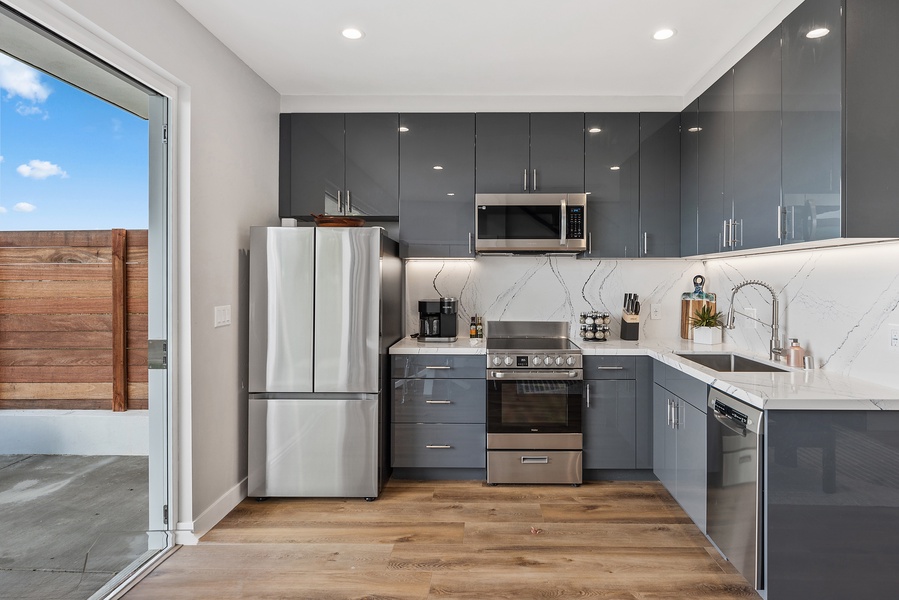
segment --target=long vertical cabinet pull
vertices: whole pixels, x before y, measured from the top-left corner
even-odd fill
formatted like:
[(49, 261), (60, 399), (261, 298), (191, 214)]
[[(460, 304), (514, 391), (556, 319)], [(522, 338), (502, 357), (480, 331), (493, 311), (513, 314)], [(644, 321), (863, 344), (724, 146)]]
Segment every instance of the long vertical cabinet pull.
[(780, 242), (783, 238), (783, 207), (777, 205), (777, 240)]
[(648, 255), (648, 232), (644, 231), (643, 236), (643, 255), (646, 256)]
[(671, 405), (672, 403), (670, 398), (666, 398), (667, 407), (666, 424), (669, 428), (672, 424), (672, 414)]
[(538, 190), (537, 177), (537, 170), (535, 167), (532, 172), (533, 172), (532, 185), (532, 191), (536, 191)]
[(728, 220), (723, 220), (722, 237), (723, 241), (722, 244), (722, 248), (725, 249), (730, 247), (730, 242), (729, 235), (730, 229)]
[(337, 197), (338, 213), (343, 214), (342, 190), (338, 190), (337, 195)]
[(586, 406), (589, 410), (590, 406), (590, 384), (586, 384)]
[(473, 236), (472, 232), (468, 232), (468, 254), (471, 255), (472, 253), (472, 240)]
[(524, 169), (523, 174), (523, 191), (526, 192), (528, 191), (528, 174), (527, 169)]
[(351, 193), (349, 189), (347, 189), (346, 192), (346, 212), (347, 214), (351, 214), (352, 212)]

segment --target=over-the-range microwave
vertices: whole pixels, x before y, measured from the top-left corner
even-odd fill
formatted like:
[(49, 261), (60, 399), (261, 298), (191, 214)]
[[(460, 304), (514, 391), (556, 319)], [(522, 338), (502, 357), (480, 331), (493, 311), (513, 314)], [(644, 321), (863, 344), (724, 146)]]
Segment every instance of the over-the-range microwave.
[(514, 253), (523, 252), (546, 253), (578, 253), (586, 250), (586, 193), (532, 193), (528, 194), (476, 194), (475, 236), (476, 240), (475, 248), (478, 253)]

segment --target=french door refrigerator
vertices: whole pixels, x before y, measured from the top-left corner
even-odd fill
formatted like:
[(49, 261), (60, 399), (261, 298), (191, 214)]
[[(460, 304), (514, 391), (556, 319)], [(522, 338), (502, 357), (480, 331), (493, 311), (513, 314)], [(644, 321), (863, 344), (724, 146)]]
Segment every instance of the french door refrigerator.
[(378, 227), (252, 227), (250, 233), (250, 261), (248, 491), (249, 497), (376, 497), (387, 475), (389, 422), (388, 347), (402, 336), (402, 267), (397, 245)]

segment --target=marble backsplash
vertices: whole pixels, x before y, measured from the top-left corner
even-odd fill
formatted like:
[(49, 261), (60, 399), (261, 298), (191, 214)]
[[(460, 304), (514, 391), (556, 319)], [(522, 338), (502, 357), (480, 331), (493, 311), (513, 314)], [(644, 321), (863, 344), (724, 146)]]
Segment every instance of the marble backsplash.
[[(681, 293), (692, 290), (692, 276), (700, 273), (707, 277), (706, 290), (718, 293), (718, 311), (728, 310), (731, 287), (747, 279), (759, 279), (771, 285), (778, 292), (781, 338), (797, 337), (808, 354), (815, 356), (817, 367), (899, 388), (899, 349), (890, 350), (890, 326), (899, 324), (899, 241), (872, 244), (705, 260), (578, 260), (571, 257), (482, 257), (468, 261), (409, 260), (406, 265), (406, 335), (418, 331), (417, 300), (451, 295), (459, 300), (459, 336), (466, 336), (471, 315), (482, 315), (485, 320), (559, 320), (571, 323), (571, 337), (576, 337), (578, 313), (595, 309), (612, 313), (612, 335), (618, 338), (623, 295), (628, 292), (638, 293), (642, 304), (640, 339), (679, 339)], [(735, 330), (725, 330), (725, 340), (753, 354), (767, 355), (771, 328), (737, 315)], [(771, 294), (759, 286), (746, 286), (735, 297), (736, 310), (755, 309), (757, 318), (770, 324)], [(650, 320), (650, 304), (661, 304), (662, 319)]]

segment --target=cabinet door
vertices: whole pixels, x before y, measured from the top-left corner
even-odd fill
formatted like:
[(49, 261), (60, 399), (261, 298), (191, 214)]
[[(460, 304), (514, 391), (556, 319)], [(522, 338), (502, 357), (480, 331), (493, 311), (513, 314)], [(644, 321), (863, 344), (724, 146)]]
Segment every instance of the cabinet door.
[(645, 257), (675, 257), (680, 255), (680, 115), (676, 113), (640, 113), (639, 173), (639, 214), (640, 224), (639, 255)]
[(724, 249), (723, 229), (724, 221), (732, 218), (731, 170), (733, 165), (733, 72), (731, 69), (699, 97), (699, 156), (698, 254), (716, 253)]
[(676, 464), (677, 492), (675, 496), (681, 506), (703, 533), (706, 529), (707, 451), (707, 415), (687, 402), (678, 399), (676, 414), (677, 423), (676, 434)]
[(588, 249), (584, 256), (594, 258), (638, 256), (640, 185), (640, 146), (639, 115), (635, 113), (590, 113), (585, 116), (585, 185), (587, 194), (587, 223)]
[[(842, 35), (841, 0), (818, 0), (803, 3), (782, 22), (783, 147), (783, 203), (785, 214), (786, 243), (840, 237), (841, 201), (841, 184)], [(878, 121), (875, 135), (865, 140), (864, 146), (874, 149), (873, 140), (882, 140), (886, 146), (894, 146), (892, 136), (882, 134), (882, 124)], [(811, 39), (806, 35), (811, 29), (825, 27), (831, 31), (823, 37)], [(863, 93), (878, 95), (885, 79), (878, 75), (876, 85)], [(864, 107), (859, 107), (860, 112), (869, 111), (867, 95)], [(864, 185), (865, 176), (854, 180)], [(895, 166), (891, 163), (886, 169), (893, 171)]]
[(288, 114), (281, 117), (281, 189), (280, 216), (308, 219), (310, 213), (341, 214), (338, 198), (343, 201), (344, 179), (344, 114)]
[(676, 438), (671, 422), (671, 402), (676, 398), (656, 383), (653, 387), (653, 472), (659, 480), (673, 496), (677, 498), (676, 462)]
[(394, 113), (379, 113), (375, 114), (347, 114), (345, 118), (345, 183), (347, 198), (347, 212), (356, 215), (387, 217), (396, 217), (398, 213), (399, 179), (399, 150), (398, 115)]
[(634, 469), (636, 452), (636, 429), (635, 384), (633, 380), (587, 380), (583, 416), (583, 467), (589, 469)]
[(529, 153), (530, 139), (528, 113), (477, 113), (476, 118), (477, 141), (476, 174), (476, 193), (521, 193), (530, 191)]
[(530, 191), (535, 192), (584, 193), (584, 113), (531, 113), (530, 118), (530, 164), (531, 182)]
[(734, 219), (737, 224), (736, 232), (737, 248), (754, 248), (775, 246), (780, 244), (781, 162), (781, 33), (778, 27), (744, 57), (734, 68)]
[(448, 114), (405, 114), (400, 116), (400, 126), (409, 129), (400, 134), (400, 240), (404, 257), (473, 257), (475, 153), (475, 114)]
[(680, 188), (681, 202), (680, 224), (681, 232), (681, 256), (690, 256), (698, 253), (699, 179), (699, 158), (698, 154), (700, 133), (699, 126), (698, 101), (697, 99), (681, 112), (681, 147), (680, 151), (681, 167), (681, 184)]

